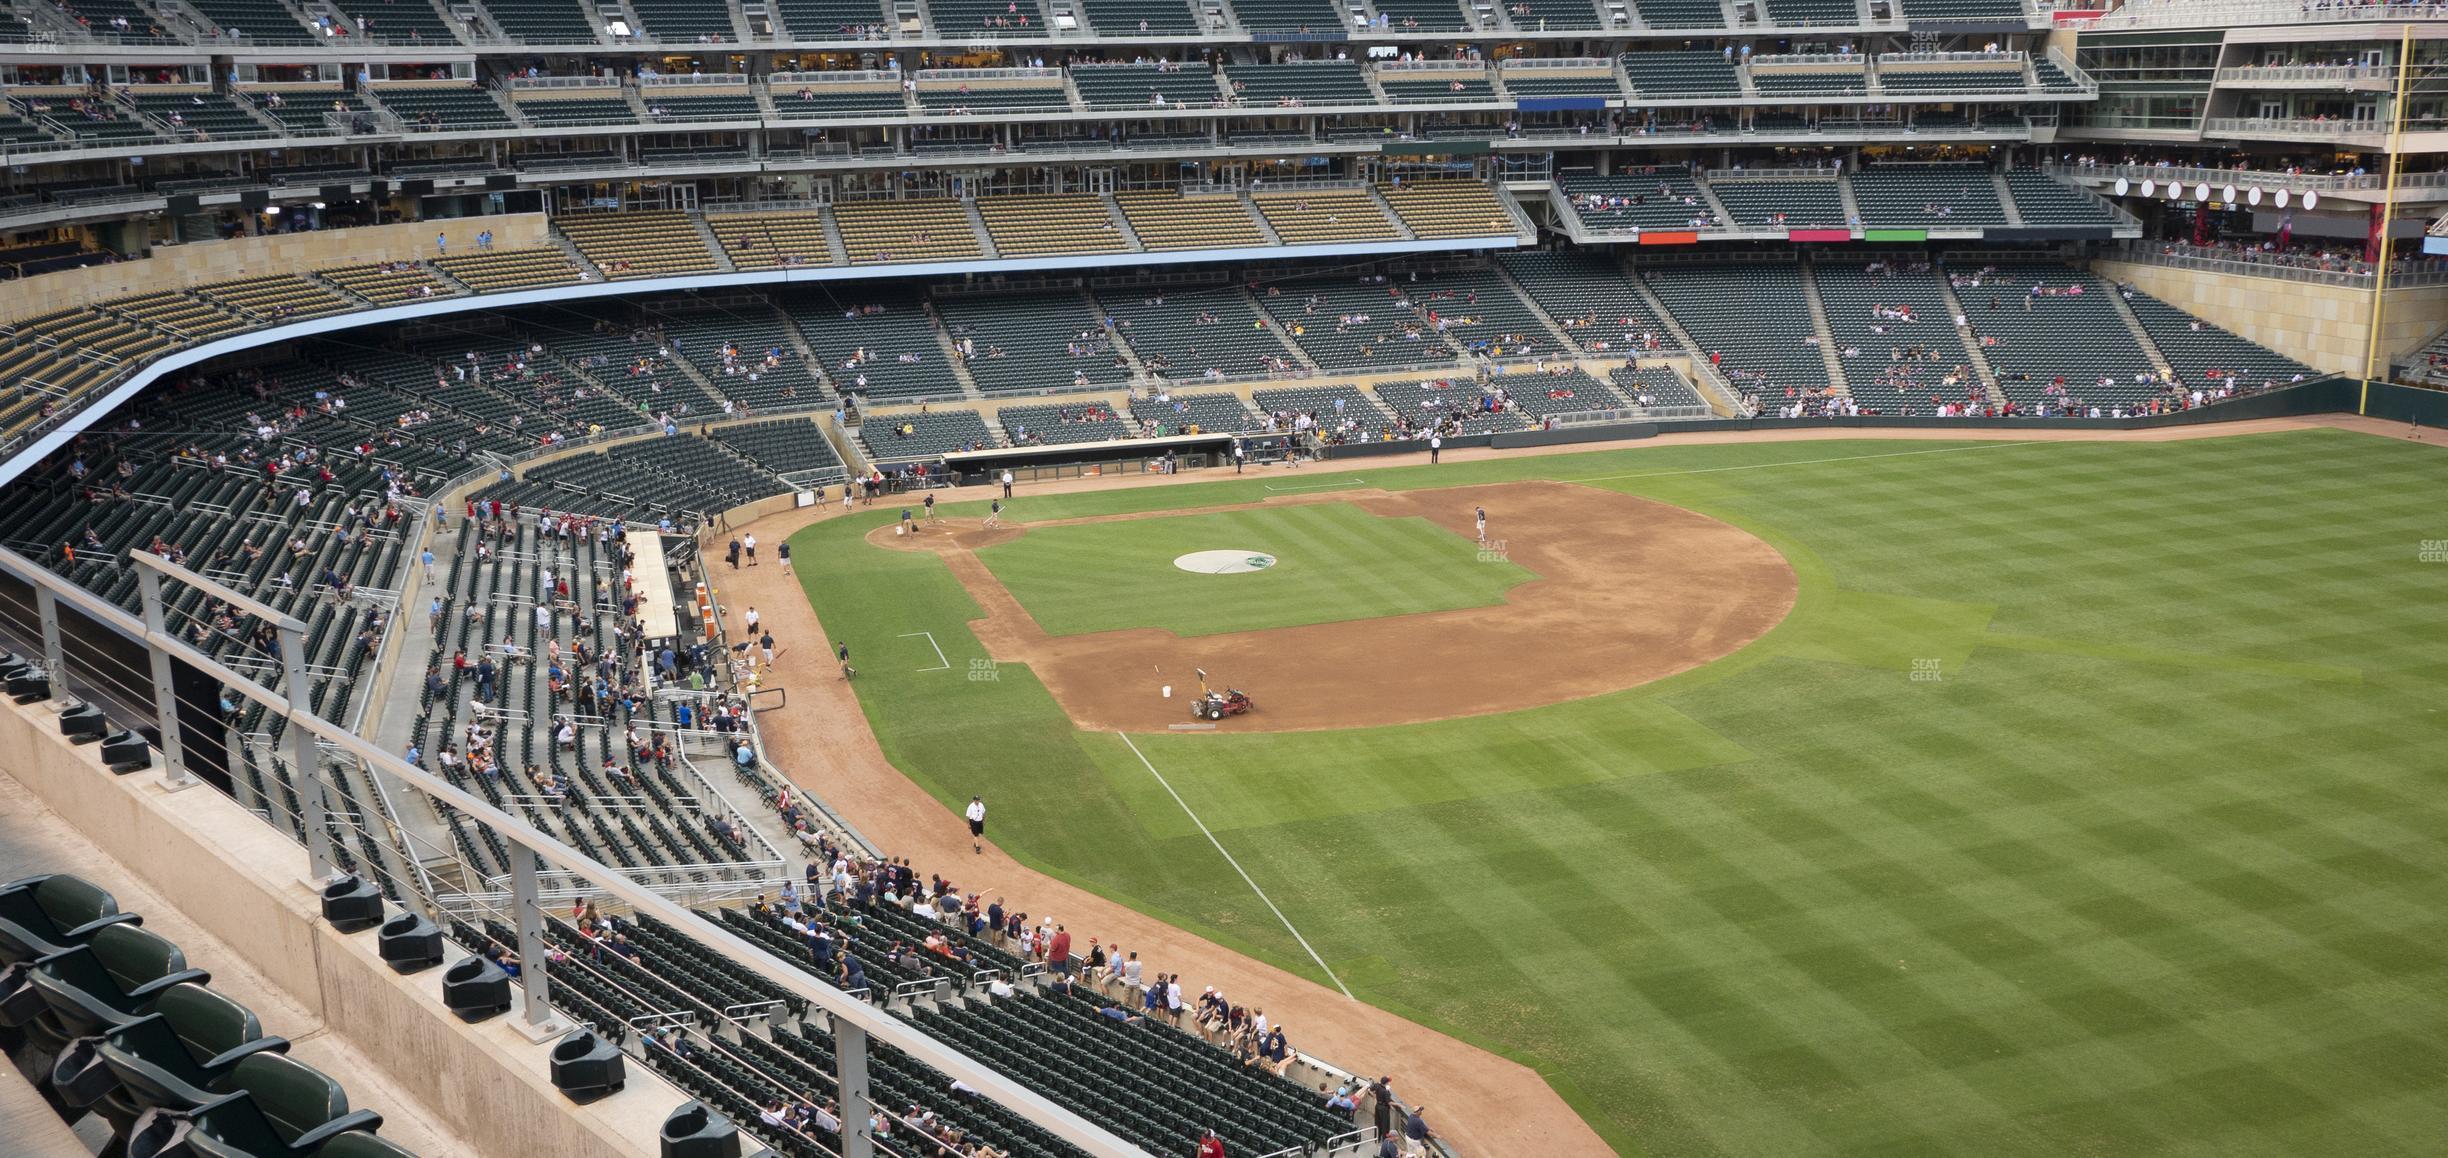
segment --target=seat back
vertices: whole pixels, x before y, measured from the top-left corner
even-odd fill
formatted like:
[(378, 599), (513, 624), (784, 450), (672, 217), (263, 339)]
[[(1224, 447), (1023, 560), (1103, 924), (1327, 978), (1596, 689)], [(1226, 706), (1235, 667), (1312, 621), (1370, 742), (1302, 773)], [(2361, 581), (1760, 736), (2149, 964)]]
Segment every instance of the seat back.
[(215, 991), (194, 983), (181, 983), (165, 989), (156, 999), (156, 1012), (161, 1013), (193, 1060), (201, 1062), (264, 1036), (260, 1020), (251, 1009)]
[(88, 944), (101, 968), (117, 983), (122, 993), (131, 992), (151, 982), (188, 969), (182, 948), (167, 939), (143, 929), (121, 925), (101, 929)]
[(108, 892), (81, 879), (62, 873), (22, 880), (0, 889), (0, 964), (26, 961), (70, 947), (69, 933), (94, 921), (119, 914), (115, 899)]
[(280, 1054), (266, 1053), (246, 1057), (234, 1070), (229, 1085), (250, 1095), (256, 1107), (285, 1143), (350, 1112), (343, 1085), (320, 1071)]

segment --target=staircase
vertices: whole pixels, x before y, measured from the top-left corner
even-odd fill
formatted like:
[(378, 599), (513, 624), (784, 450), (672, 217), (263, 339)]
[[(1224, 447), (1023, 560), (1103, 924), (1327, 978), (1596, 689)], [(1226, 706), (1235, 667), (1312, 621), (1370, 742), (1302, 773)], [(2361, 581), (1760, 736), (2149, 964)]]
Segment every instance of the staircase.
[(688, 216), (700, 240), (713, 258), (719, 270), (723, 272), (737, 272), (737, 267), (721, 244), (719, 239), (701, 213), (692, 212)]
[(1111, 220), (1129, 251), (1137, 252), (1143, 250), (1144, 246), (1113, 194), (1105, 193), (1100, 195), (1100, 199), (1104, 205)]
[[(1135, 350), (1120, 331), (1109, 331), (1114, 350), (1123, 357), (1134, 378), (1147, 378), (1150, 372)], [(1092, 293), (1083, 289), (1080, 298), (1095, 317), (1102, 318), (1111, 316)]]
[(2103, 292), (2107, 293), (2116, 313), (2143, 351), (2149, 356), (2153, 369), (2165, 380), (2175, 380), (2175, 375), (2172, 366), (2140, 322), (2124, 296), (2109, 279), (2099, 278)]
[(846, 246), (839, 229), (837, 221), (831, 209), (827, 207), (818, 211), (830, 258), (830, 265), (848, 265), (849, 261)]
[(1366, 187), (1371, 199), (1404, 240), (1417, 240), (1416, 234), (1394, 209), (1375, 185), (1371, 184)]
[(1831, 386), (1850, 397), (1851, 391), (1817, 284), (1814, 269), (1807, 261), (1800, 265), (1800, 273), (1813, 327)]
[[(951, 331), (930, 301), (922, 306), (932, 324), (931, 329), (956, 379), (968, 398), (977, 398), (981, 395), (963, 357), (958, 352)], [(974, 220), (976, 212), (973, 203), (969, 208)]]
[(1849, 178), (1840, 173), (1836, 182), (1837, 187), (1847, 223), (1856, 225), (1865, 224)]
[(1941, 298), (1955, 318), (1967, 319), (1966, 324), (1955, 326), (1958, 336), (1970, 359), (1969, 364), (1974, 370), (1992, 404), (2003, 410), (2006, 400), (1994, 368), (1987, 358), (1979, 340), (1979, 335), (1975, 327), (1969, 324), (1970, 314), (1956, 293), (1944, 270), (1939, 270)]
[(2021, 228), (2025, 223), (2003, 172), (1999, 170), (1991, 170), (1991, 178), (1996, 194), (2002, 207), (2007, 224)]
[(1539, 308), (1527, 290), (1501, 262), (1489, 262), (1489, 268), (1495, 271), (1500, 281), (1506, 285), (1527, 305), (1531, 307), (1530, 312), (1540, 323), (1547, 333), (1558, 341), (1561, 347), (1568, 355), (1578, 352), (1579, 346), (1545, 309)]
[(1701, 180), (1696, 183), (1701, 192), (1702, 200), (1714, 216), (1714, 220), (1720, 223), (1719, 228), (1736, 228), (1735, 218), (1716, 196), (1709, 182)]
[(1295, 364), (1313, 373), (1319, 372), (1319, 367), (1303, 349), (1286, 335), (1281, 327), (1265, 309), (1262, 304), (1245, 285), (1237, 289), (1245, 303), (1257, 317), (1266, 320), (1270, 332), (1287, 352)]
[(1245, 194), (1236, 194), (1235, 198), (1252, 220), (1269, 246), (1280, 246), (1284, 244), (1281, 237), (1266, 218), (1248, 198)]
[(979, 241), (984, 257), (992, 259), (1000, 257), (999, 251), (974, 199), (965, 199), (962, 204), (973, 231)]

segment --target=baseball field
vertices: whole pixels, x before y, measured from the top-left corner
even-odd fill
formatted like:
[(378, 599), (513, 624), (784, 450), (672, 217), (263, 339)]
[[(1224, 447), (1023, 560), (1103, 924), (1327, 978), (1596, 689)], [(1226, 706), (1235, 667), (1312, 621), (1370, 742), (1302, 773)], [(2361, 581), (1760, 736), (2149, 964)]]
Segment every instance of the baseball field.
[[(895, 541), (889, 509), (814, 524), (792, 539), (801, 579), (827, 630), (859, 656), (858, 700), (894, 765), (948, 804), (985, 794), (1003, 847), (1038, 868), (1536, 1067), (1616, 1149), (1634, 1154), (2426, 1154), (2448, 1126), (2448, 457), (2367, 434), (2311, 430), (2161, 443), (1823, 441), (1652, 448), (1387, 469), (1316, 468), (1170, 486), (1017, 497), (1007, 529), (980, 529), (967, 503), (916, 542)], [(1183, 730), (1196, 665), (1252, 695), (1258, 709), (1204, 731)], [(1198, 550), (1267, 554), (1271, 565), (1226, 575), (1175, 566)]]

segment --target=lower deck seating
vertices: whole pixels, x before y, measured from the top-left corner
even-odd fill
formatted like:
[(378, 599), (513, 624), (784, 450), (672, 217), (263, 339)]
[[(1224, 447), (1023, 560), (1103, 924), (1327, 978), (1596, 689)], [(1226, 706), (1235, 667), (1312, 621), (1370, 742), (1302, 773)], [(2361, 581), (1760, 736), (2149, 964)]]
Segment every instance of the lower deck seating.
[(842, 291), (844, 297), (817, 288), (777, 294), (774, 300), (796, 326), (838, 394), (858, 400), (862, 405), (956, 397), (964, 393), (923, 300), (913, 294), (876, 291)]
[(1240, 396), (1223, 392), (1203, 392), (1187, 393), (1160, 392), (1131, 399), (1129, 406), (1132, 419), (1139, 425), (1141, 433), (1153, 437), (1190, 433), (1248, 432), (1259, 427), (1258, 417)]
[(1126, 439), (1133, 436), (1134, 430), (1102, 399), (1047, 406), (1007, 406), (998, 412), (997, 419), (1012, 446), (1053, 445)]
[(1232, 376), (1281, 374), (1294, 368), (1289, 351), (1276, 336), (1274, 327), (1253, 310), (1236, 286), (1194, 287), (1171, 293), (1150, 290), (1134, 294), (1122, 288), (1102, 292), (1097, 299), (1102, 312), (1113, 319), (1118, 333), (1153, 375), (1183, 382)]
[(838, 481), (843, 474), (843, 462), (819, 425), (802, 419), (788, 419), (726, 427), (715, 430), (712, 436), (735, 453), (775, 473), (805, 484)]
[(868, 417), (860, 427), (860, 440), (871, 458), (881, 461), (903, 461), (932, 458), (945, 453), (993, 448), (1001, 445), (1001, 440), (991, 433), (976, 410), (963, 410), (906, 412)]
[(938, 297), (934, 306), (963, 363), (981, 391), (1040, 393), (1120, 384), (1129, 378), (1127, 359), (1086, 299), (1073, 290), (1037, 293)]
[(1381, 440), (1394, 426), (1393, 416), (1356, 388), (1347, 385), (1299, 387), (1256, 391), (1251, 398), (1257, 409), (1276, 420), (1279, 427), (1294, 426), (1299, 418), (1309, 419), (1318, 437), (1330, 443), (1355, 443)]

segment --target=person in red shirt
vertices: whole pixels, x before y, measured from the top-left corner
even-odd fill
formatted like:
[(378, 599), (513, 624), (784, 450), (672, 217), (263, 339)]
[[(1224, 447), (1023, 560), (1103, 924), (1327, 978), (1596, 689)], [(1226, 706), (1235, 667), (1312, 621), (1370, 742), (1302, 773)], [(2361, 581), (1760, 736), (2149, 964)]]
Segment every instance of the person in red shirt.
[(1048, 948), (1048, 962), (1051, 969), (1058, 974), (1067, 977), (1071, 970), (1071, 937), (1062, 926), (1057, 925)]
[(1214, 1131), (1210, 1129), (1204, 1132), (1197, 1151), (1197, 1158), (1225, 1158), (1224, 1144)]

